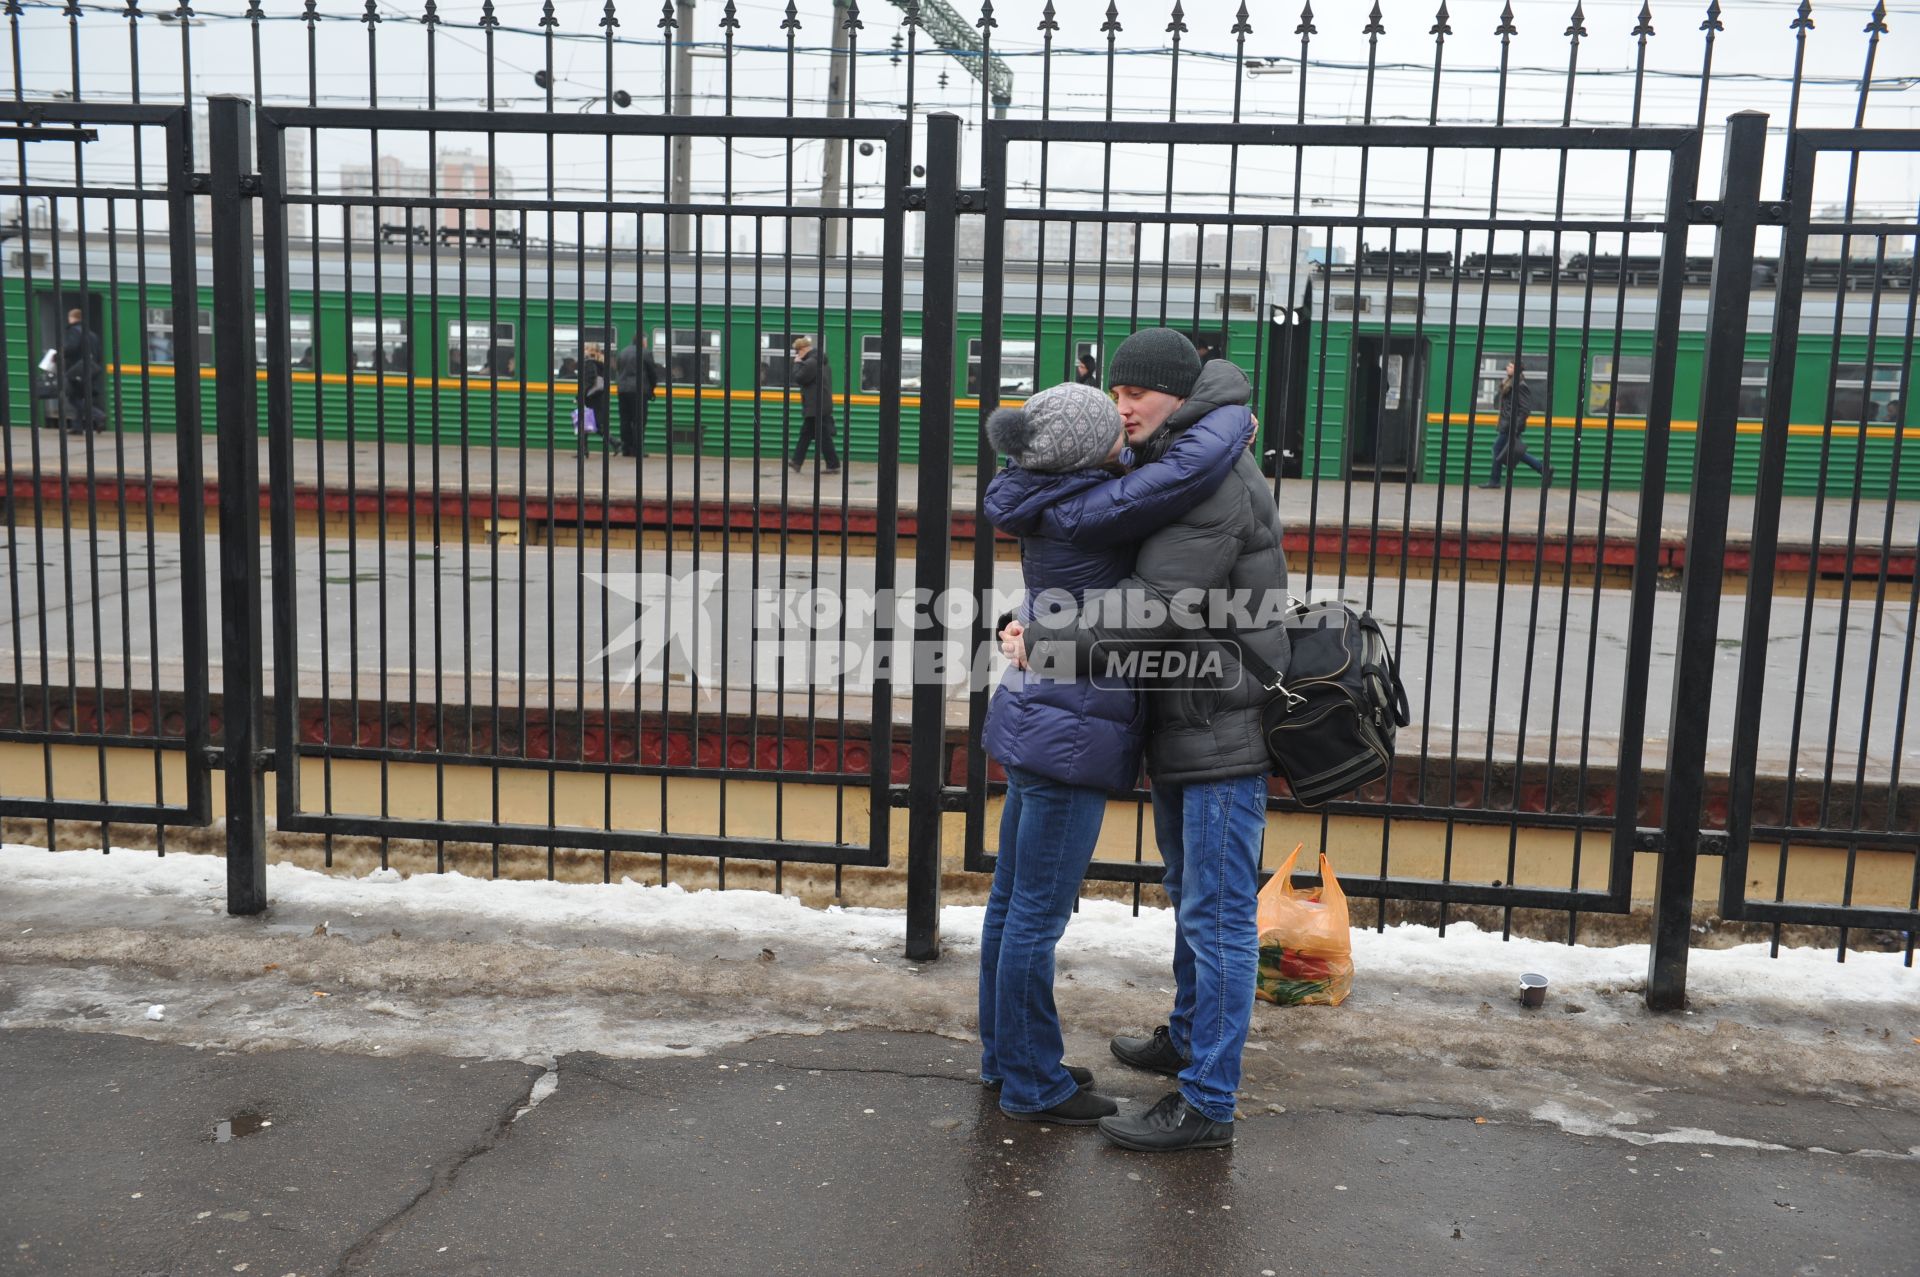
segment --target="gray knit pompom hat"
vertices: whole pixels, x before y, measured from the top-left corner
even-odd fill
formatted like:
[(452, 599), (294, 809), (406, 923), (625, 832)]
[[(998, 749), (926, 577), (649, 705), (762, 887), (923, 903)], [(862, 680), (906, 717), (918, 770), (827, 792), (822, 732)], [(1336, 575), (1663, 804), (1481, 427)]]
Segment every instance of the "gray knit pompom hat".
[(1044, 472), (1066, 472), (1103, 466), (1123, 428), (1117, 407), (1107, 395), (1095, 387), (1067, 382), (1041, 391), (1029, 398), (1023, 406), (999, 408), (989, 417), (986, 428), (992, 446), (1022, 468)]

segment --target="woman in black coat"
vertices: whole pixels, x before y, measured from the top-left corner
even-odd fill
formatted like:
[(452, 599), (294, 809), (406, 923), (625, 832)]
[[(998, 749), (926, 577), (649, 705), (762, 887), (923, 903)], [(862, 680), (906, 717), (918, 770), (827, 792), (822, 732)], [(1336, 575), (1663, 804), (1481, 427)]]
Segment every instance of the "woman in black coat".
[[(603, 350), (599, 345), (588, 345), (578, 371), (578, 405), (581, 410), (580, 428), (583, 439), (589, 434), (601, 434), (606, 432), (610, 408), (608, 379)], [(591, 425), (587, 422), (586, 415), (590, 411), (592, 415)]]
[(1501, 487), (1503, 471), (1510, 472), (1523, 462), (1544, 478), (1551, 481), (1553, 470), (1525, 449), (1524, 430), (1532, 411), (1532, 392), (1529, 382), (1521, 372), (1517, 357), (1507, 365), (1505, 376), (1498, 389), (1499, 427), (1492, 455), (1493, 468), (1490, 478), (1480, 487), (1490, 489)]

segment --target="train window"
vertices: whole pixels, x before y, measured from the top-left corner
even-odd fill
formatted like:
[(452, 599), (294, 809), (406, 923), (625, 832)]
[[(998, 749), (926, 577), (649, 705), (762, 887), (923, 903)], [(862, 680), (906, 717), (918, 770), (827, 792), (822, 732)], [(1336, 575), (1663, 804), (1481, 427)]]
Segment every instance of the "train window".
[[(1002, 341), (999, 394), (1030, 395), (1036, 390), (1036, 359), (1034, 341)], [(976, 396), (980, 394), (980, 373), (983, 339), (971, 339), (968, 344), (966, 394)]]
[[(1505, 375), (1505, 368), (1512, 358), (1511, 354), (1482, 354), (1476, 391), (1475, 408), (1497, 411), (1499, 404), (1499, 387)], [(1533, 354), (1522, 355), (1522, 366), (1528, 382), (1534, 393), (1535, 412), (1544, 412), (1547, 406), (1544, 400), (1545, 380), (1548, 358), (1545, 353)]]
[(716, 330), (675, 329), (654, 329), (654, 344), (656, 355), (665, 352), (663, 370), (671, 384), (718, 387), (721, 383), (721, 366), (720, 333)]
[[(312, 329), (313, 321), (311, 316), (296, 313), (289, 316), (289, 348), (296, 368), (312, 368), (314, 364), (313, 338)], [(265, 314), (255, 313), (255, 352), (257, 362), (264, 367), (267, 361), (267, 320)]]
[(617, 349), (617, 333), (613, 328), (602, 326), (588, 326), (584, 330), (574, 325), (557, 325), (550, 330), (554, 379), (564, 382), (576, 378), (582, 354), (582, 343), (599, 346), (603, 353), (603, 362), (610, 362)]
[(1758, 420), (1764, 416), (1767, 395), (1769, 364), (1767, 360), (1749, 360), (1743, 362), (1741, 385), (1738, 398), (1738, 418)]
[[(915, 336), (901, 336), (901, 353), (900, 388), (904, 393), (918, 393), (921, 388), (922, 374), (922, 340)], [(882, 340), (882, 334), (866, 334), (862, 339), (860, 388), (865, 393), (879, 393)]]
[[(171, 307), (150, 307), (145, 308), (145, 339), (146, 361), (153, 364), (170, 364), (175, 360), (174, 313)], [(201, 307), (196, 312), (200, 366), (211, 367), (214, 362), (213, 333), (213, 317), (210, 309)]]
[(758, 359), (758, 385), (762, 388), (784, 388), (791, 382), (791, 347), (794, 340), (803, 333), (767, 332), (760, 335)]
[(405, 316), (380, 316), (377, 324), (374, 316), (355, 316), (350, 322), (349, 369), (404, 372), (411, 367), (411, 355)]
[(1903, 416), (1900, 389), (1901, 371), (1897, 365), (1874, 365), (1869, 386), (1867, 364), (1840, 364), (1835, 367), (1834, 394), (1832, 420), (1837, 423), (1882, 422), (1898, 421)]
[(1617, 375), (1612, 355), (1597, 355), (1592, 358), (1588, 392), (1588, 411), (1602, 417), (1610, 413), (1618, 416), (1641, 417), (1648, 415), (1652, 400), (1650, 380), (1652, 369), (1652, 356), (1620, 356)]
[(517, 376), (516, 325), (509, 323), (468, 322), (452, 321), (447, 328), (448, 368), (452, 374), (502, 378)]

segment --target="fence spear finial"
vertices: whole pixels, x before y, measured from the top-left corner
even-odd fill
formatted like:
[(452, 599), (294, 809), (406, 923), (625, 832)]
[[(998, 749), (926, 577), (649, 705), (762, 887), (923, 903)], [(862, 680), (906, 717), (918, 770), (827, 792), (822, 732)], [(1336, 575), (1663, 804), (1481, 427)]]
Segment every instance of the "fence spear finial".
[(1650, 9), (1650, 4), (1644, 0), (1636, 25), (1630, 34), (1642, 38), (1654, 36), (1655, 32), (1652, 23), (1652, 15)]
[(1570, 25), (1563, 34), (1567, 37), (1577, 40), (1588, 35), (1588, 31), (1584, 23), (1583, 0), (1576, 0), (1576, 4), (1570, 20)]
[(788, 0), (784, 18), (781, 25), (780, 29), (784, 31), (798, 31), (803, 27), (794, 0)]
[[(495, 9), (494, 0), (483, 0), (481, 16), (478, 25), (484, 29), (498, 28), (499, 22)], [(314, 0), (308, 0), (309, 6), (313, 6)]]
[(1363, 33), (1375, 37), (1385, 33), (1382, 11), (1379, 2), (1375, 0), (1370, 13), (1368, 23), (1363, 29)]
[(737, 30), (740, 24), (737, 15), (737, 6), (735, 0), (727, 0), (718, 26), (723, 30)]
[(1178, 36), (1189, 31), (1185, 18), (1183, 7), (1181, 0), (1175, 0), (1166, 31), (1171, 34), (1175, 35), (1175, 42), (1178, 43)]
[(1877, 0), (1874, 10), (1868, 22), (1863, 28), (1863, 32), (1875, 34), (1886, 34), (1888, 30), (1888, 25), (1886, 21), (1886, 7), (1885, 0)]
[(378, 0), (365, 0), (364, 11), (360, 20), (366, 25), (371, 26), (379, 23), (383, 20), (378, 8)]
[(1117, 33), (1123, 30), (1115, 0), (1109, 0), (1104, 23), (1100, 29), (1103, 34), (1110, 34)]
[(602, 17), (598, 25), (602, 29), (617, 28), (620, 24), (616, 16), (614, 0), (605, 0)]
[(434, 26), (440, 25), (442, 21), (437, 12), (437, 0), (425, 0), (424, 11), (420, 19), (421, 25)]
[(1454, 32), (1450, 24), (1450, 15), (1447, 4), (1442, 0), (1435, 16), (1435, 22), (1428, 33), (1442, 40)]
[(1505, 4), (1499, 25), (1496, 28), (1496, 34), (1504, 36), (1516, 35), (1518, 29), (1514, 22), (1514, 17), (1511, 2)]
[(1724, 31), (1724, 24), (1721, 19), (1721, 5), (1719, 0), (1710, 0), (1707, 10), (1705, 19), (1702, 23), (1700, 29), (1706, 32), (1712, 33)]
[(1054, 0), (1047, 1), (1036, 29), (1043, 32), (1057, 32), (1059, 28)]
[(1812, 30), (1815, 26), (1815, 22), (1812, 16), (1812, 9), (1811, 0), (1801, 0), (1800, 4), (1795, 17), (1790, 23), (1790, 30)]
[[(542, 27), (554, 27), (559, 25), (553, 0), (545, 0), (543, 7), (542, 16), (538, 21), (538, 25)], [(370, 4), (375, 0), (369, 0)]]
[(1299, 25), (1295, 27), (1295, 33), (1304, 37), (1317, 34), (1317, 27), (1314, 22), (1314, 15), (1310, 2), (1303, 4)]
[(1231, 33), (1240, 36), (1250, 35), (1253, 30), (1251, 25), (1249, 12), (1245, 0), (1242, 0), (1237, 12), (1235, 25), (1231, 29)]

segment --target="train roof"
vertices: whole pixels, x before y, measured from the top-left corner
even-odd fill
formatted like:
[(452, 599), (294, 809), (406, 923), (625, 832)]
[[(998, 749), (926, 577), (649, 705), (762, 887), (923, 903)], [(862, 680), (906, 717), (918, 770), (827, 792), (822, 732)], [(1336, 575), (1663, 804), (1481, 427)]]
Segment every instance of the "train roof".
[[(1575, 255), (1558, 264), (1542, 256), (1496, 255), (1407, 252), (1366, 252), (1358, 263), (1302, 264), (1278, 270), (1129, 260), (1068, 270), (1059, 264), (1009, 260), (1002, 269), (1002, 312), (1015, 334), (1039, 315), (1104, 314), (1108, 324), (1164, 315), (1195, 325), (1276, 317), (1308, 304), (1319, 322), (1430, 333), (1477, 326), (1653, 329), (1658, 258)], [(769, 317), (839, 309), (882, 310), (883, 260), (863, 255), (822, 260), (818, 254), (705, 254), (696, 265), (660, 251), (585, 249), (573, 245), (391, 242), (378, 245), (302, 238), (290, 251), (290, 286), (297, 292), (338, 292), (350, 278), (356, 294), (437, 294), (445, 311), (486, 309), (490, 301), (526, 299), (567, 309), (602, 303), (757, 308)], [(1810, 262), (1802, 308), (1802, 333), (1831, 334), (1838, 310), (1842, 334), (1902, 333), (1915, 295), (1913, 258)], [(165, 235), (88, 235), (84, 271), (70, 231), (62, 236), (61, 286), (99, 288), (167, 287), (172, 274)], [(1682, 302), (1682, 330), (1704, 329), (1711, 258), (1689, 257)], [(50, 283), (52, 254), (30, 239), (8, 242), (6, 275)], [(1765, 334), (1772, 325), (1777, 261), (1757, 261), (1747, 330)], [(962, 312), (980, 313), (985, 295), (982, 263), (961, 262), (958, 284)], [(908, 260), (900, 281), (905, 312), (918, 311), (922, 276), (919, 259)], [(195, 247), (201, 286), (211, 283), (210, 245), (202, 236)], [(266, 282), (265, 258), (256, 257), (256, 279)]]

